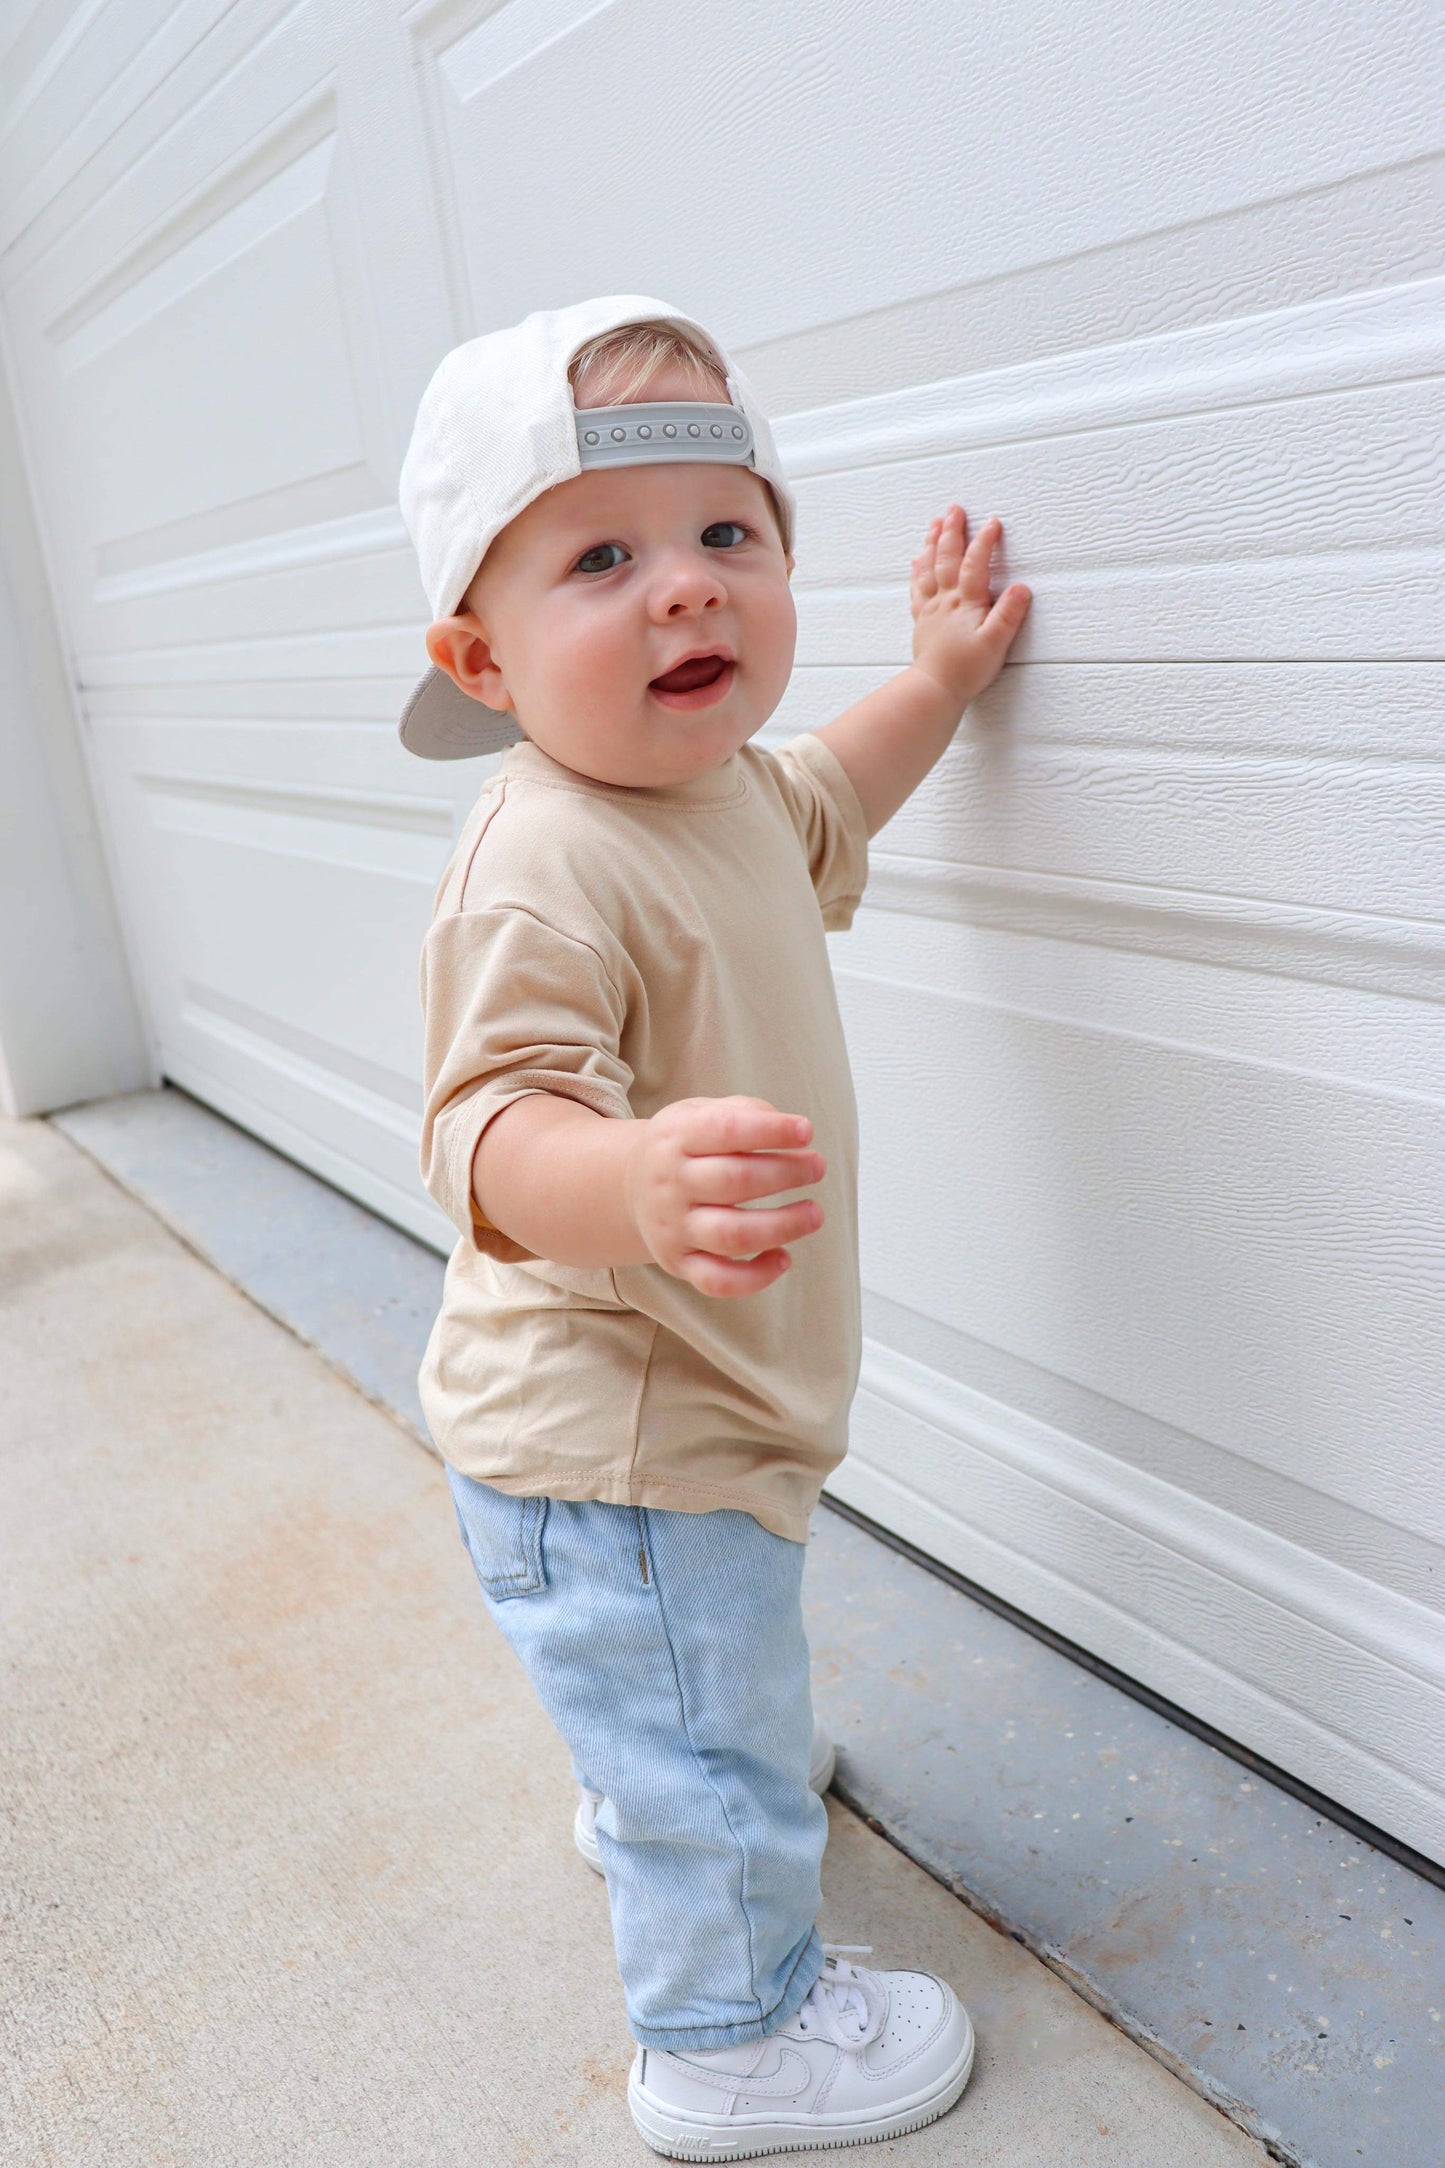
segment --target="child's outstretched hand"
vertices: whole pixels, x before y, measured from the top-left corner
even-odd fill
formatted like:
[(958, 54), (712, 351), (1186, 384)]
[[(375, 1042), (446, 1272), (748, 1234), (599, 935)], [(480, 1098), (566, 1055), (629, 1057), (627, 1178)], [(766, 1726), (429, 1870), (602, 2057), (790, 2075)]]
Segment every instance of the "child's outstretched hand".
[(740, 1095), (726, 1098), (694, 1098), (673, 1102), (646, 1121), (625, 1125), (637, 1139), (626, 1188), (633, 1221), (655, 1262), (709, 1296), (728, 1297), (758, 1292), (782, 1275), (792, 1262), (787, 1245), (819, 1229), (825, 1216), (817, 1200), (803, 1199), (768, 1207), (758, 1201), (817, 1183), (826, 1171), (822, 1154), (810, 1148), (811, 1122), (780, 1111), (764, 1100)]
[(990, 578), (993, 553), (1002, 535), (1002, 521), (992, 516), (968, 542), (968, 518), (956, 503), (932, 521), (921, 553), (913, 560), (910, 599), (914, 622), (913, 652), (915, 664), (934, 678), (961, 710), (996, 678), (1032, 601), (1031, 589), (1015, 582), (991, 605)]

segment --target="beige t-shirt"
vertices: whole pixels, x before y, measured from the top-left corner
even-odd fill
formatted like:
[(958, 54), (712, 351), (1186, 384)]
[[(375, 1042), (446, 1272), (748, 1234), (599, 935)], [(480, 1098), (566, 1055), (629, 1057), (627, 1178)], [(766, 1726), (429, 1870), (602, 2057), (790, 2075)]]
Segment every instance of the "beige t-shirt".
[[(423, 1406), (439, 1450), (458, 1470), (509, 1492), (698, 1511), (740, 1507), (779, 1535), (802, 1541), (824, 1478), (842, 1457), (860, 1350), (856, 1217), (856, 1109), (824, 933), (849, 925), (867, 878), (867, 831), (858, 797), (837, 758), (811, 733), (774, 752), (749, 744), (709, 775), (666, 789), (611, 788), (571, 772), (528, 742), (514, 748), (484, 790), (442, 880), (422, 963), (425, 1052), (424, 1181), (461, 1232), (420, 1378)], [(762, 1293), (713, 1299), (652, 1263), (591, 1270), (540, 1261), (488, 1225), (471, 1196), (472, 1161), (485, 1125), (516, 1098), (539, 1089), (574, 1099), (610, 1118), (644, 1118), (681, 1097), (751, 1094), (810, 1118), (828, 1170), (816, 1189), (825, 1224), (793, 1247), (793, 1268)]]

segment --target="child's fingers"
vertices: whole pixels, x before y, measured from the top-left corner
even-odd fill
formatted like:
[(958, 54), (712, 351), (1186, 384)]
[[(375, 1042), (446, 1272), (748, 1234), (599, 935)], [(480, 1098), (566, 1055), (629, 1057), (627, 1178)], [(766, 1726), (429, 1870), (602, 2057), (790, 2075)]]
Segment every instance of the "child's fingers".
[(687, 1214), (685, 1238), (699, 1251), (729, 1259), (744, 1259), (789, 1244), (815, 1232), (823, 1222), (822, 1208), (816, 1201), (809, 1199), (774, 1208), (696, 1207)]
[(911, 595), (915, 604), (931, 599), (937, 592), (936, 555), (936, 534), (937, 522), (935, 522), (922, 549), (912, 562)]
[(977, 531), (963, 561), (961, 583), (965, 594), (969, 599), (986, 603), (989, 595), (993, 555), (1002, 535), (1002, 522), (996, 517), (990, 517)]
[(1032, 600), (1031, 590), (1020, 582), (1009, 586), (994, 604), (979, 629), (981, 637), (995, 640), (1007, 648), (1020, 629)]
[(780, 1277), (791, 1265), (791, 1257), (786, 1249), (774, 1249), (744, 1261), (728, 1260), (700, 1251), (688, 1254), (681, 1260), (680, 1275), (707, 1295), (720, 1298), (738, 1297), (761, 1291)]
[(783, 1112), (763, 1100), (738, 1095), (714, 1100), (697, 1100), (680, 1110), (680, 1138), (684, 1151), (693, 1156), (787, 1150), (807, 1146), (813, 1130), (808, 1118)]
[(966, 528), (966, 519), (962, 506), (951, 505), (940, 522), (936, 550), (936, 578), (941, 589), (957, 585), (960, 568), (964, 560)]
[(1032, 591), (1023, 583), (1012, 583), (995, 602), (985, 622), (985, 627), (997, 618), (1000, 622), (1015, 621), (1021, 622), (1032, 600)]
[(698, 1204), (729, 1205), (748, 1203), (818, 1182), (827, 1170), (823, 1154), (807, 1149), (791, 1153), (760, 1152), (732, 1155), (695, 1156), (690, 1159), (686, 1177), (689, 1194)]

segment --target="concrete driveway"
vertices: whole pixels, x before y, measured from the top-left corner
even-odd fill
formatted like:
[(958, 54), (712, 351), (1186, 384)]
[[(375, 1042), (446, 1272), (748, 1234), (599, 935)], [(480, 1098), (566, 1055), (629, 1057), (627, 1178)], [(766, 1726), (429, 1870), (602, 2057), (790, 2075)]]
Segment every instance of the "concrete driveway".
[[(0, 2043), (7, 2093), (0, 2161), (34, 2168), (543, 2168), (647, 2161), (624, 2107), (629, 2050), (602, 1889), (572, 1852), (567, 1759), (474, 1590), (439, 1466), (396, 1424), (199, 1259), (46, 1123), (0, 1124), (0, 1452), (3, 1458), (5, 1928)], [(834, 1805), (823, 1933), (948, 1975), (973, 2010), (982, 2041), (977, 2075), (959, 2108), (930, 2130), (874, 2148), (870, 2160), (993, 2168), (1220, 2168), (1265, 2160), (1262, 2149), (851, 1815)]]

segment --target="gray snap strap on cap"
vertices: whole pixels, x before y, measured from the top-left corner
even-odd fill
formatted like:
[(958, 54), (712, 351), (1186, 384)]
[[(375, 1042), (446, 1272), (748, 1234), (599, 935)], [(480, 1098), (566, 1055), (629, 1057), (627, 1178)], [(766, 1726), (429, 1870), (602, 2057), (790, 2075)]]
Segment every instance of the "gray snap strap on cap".
[(698, 402), (654, 402), (607, 409), (585, 409), (576, 419), (579, 460), (583, 469), (672, 461), (706, 461), (737, 465), (754, 464), (754, 442), (751, 428), (741, 410), (733, 406)]

